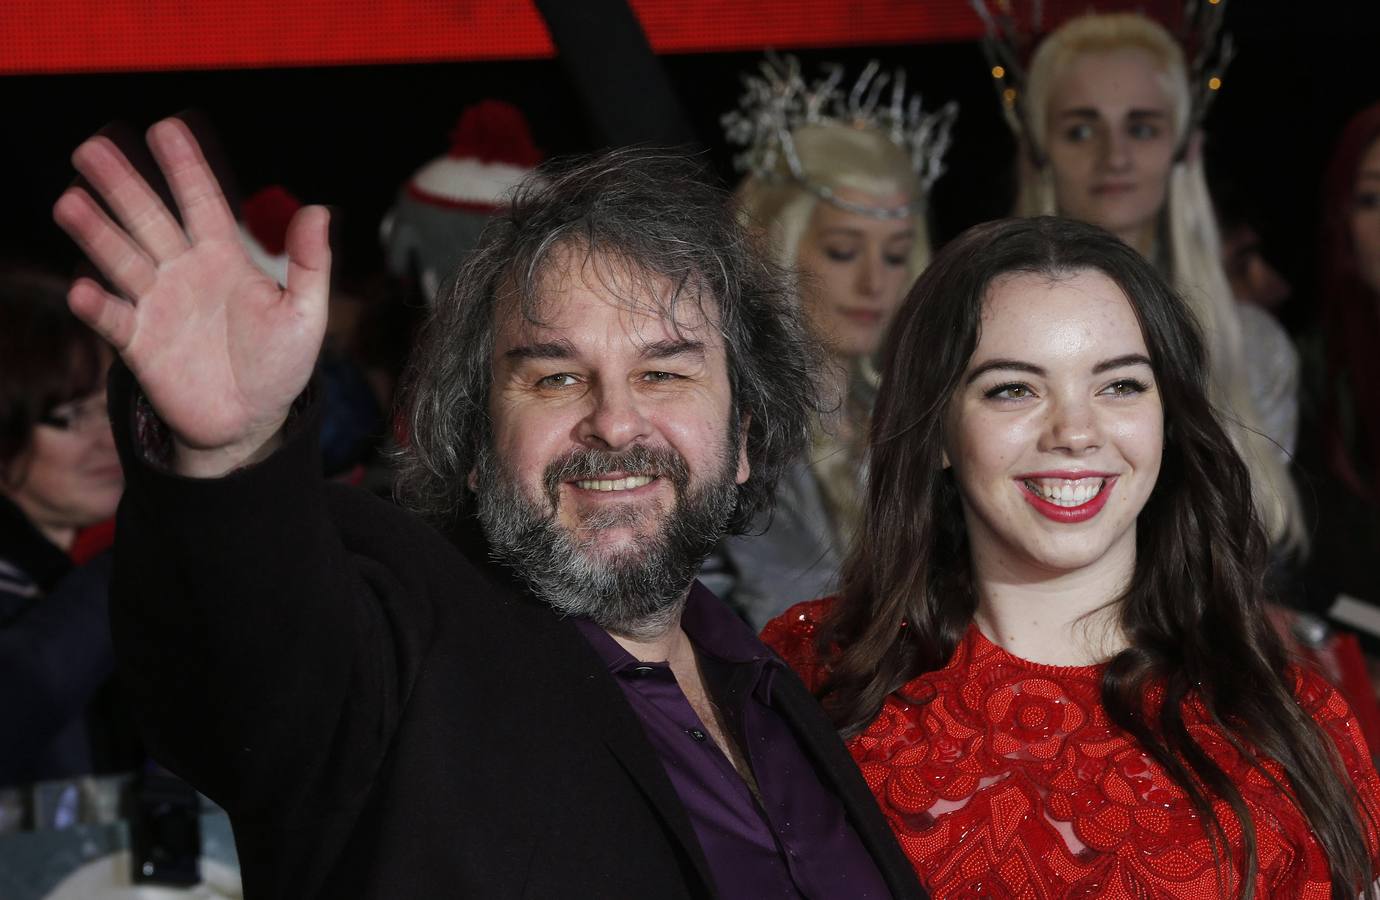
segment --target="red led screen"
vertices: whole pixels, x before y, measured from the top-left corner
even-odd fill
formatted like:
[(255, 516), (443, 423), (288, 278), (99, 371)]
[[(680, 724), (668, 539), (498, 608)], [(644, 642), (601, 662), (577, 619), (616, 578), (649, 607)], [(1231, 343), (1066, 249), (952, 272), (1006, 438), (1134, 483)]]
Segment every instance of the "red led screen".
[[(530, 0), (5, 0), (0, 22), (0, 74), (366, 64), (550, 57), (554, 53), (545, 25)], [(680, 53), (967, 40), (978, 36), (982, 27), (966, 0), (629, 0), (657, 52)]]

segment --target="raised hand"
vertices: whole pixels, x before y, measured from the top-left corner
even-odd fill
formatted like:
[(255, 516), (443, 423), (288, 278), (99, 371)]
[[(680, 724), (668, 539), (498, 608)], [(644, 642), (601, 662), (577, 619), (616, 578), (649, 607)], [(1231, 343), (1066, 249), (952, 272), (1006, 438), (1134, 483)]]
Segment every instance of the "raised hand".
[(121, 294), (116, 296), (89, 279), (75, 281), (67, 298), (74, 313), (112, 344), (136, 377), (158, 414), (173, 432), (177, 471), (193, 476), (214, 477), (266, 454), (274, 446), (292, 403), (308, 382), (324, 336), (329, 290), (328, 212), (322, 207), (303, 207), (290, 223), (287, 236), (289, 266), (285, 290), (253, 265), (241, 243), (235, 219), (193, 136), (182, 122), (169, 118), (151, 127), (147, 140), (181, 210), (182, 226), (118, 149), (104, 137), (90, 138), (73, 153), (73, 164), (102, 196), (119, 221), (113, 221), (82, 188), (68, 189), (54, 206), (54, 217)]

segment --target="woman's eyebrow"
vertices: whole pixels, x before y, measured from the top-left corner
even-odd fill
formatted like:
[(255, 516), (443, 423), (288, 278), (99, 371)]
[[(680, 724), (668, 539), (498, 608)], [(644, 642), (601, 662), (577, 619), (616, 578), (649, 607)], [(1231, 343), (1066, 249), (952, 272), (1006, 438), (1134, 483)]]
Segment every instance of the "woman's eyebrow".
[(965, 383), (970, 384), (983, 375), (994, 370), (1010, 370), (1023, 372), (1043, 377), (1046, 373), (1044, 369), (1034, 364), (1014, 359), (998, 358), (986, 362), (973, 369), (969, 374)]
[[(1046, 375), (1046, 369), (1032, 363), (1014, 359), (998, 358), (983, 363), (972, 370), (965, 379), (965, 384), (970, 384), (986, 373), (996, 370), (1004, 370), (1017, 371), (1041, 377)], [(1101, 361), (1092, 368), (1092, 374), (1100, 374), (1113, 369), (1137, 365), (1151, 366), (1150, 360), (1144, 354), (1132, 353), (1118, 356)]]
[(1102, 361), (1095, 365), (1092, 370), (1093, 374), (1100, 374), (1110, 370), (1129, 366), (1142, 365), (1151, 368), (1151, 362), (1145, 355), (1137, 353), (1123, 355)]

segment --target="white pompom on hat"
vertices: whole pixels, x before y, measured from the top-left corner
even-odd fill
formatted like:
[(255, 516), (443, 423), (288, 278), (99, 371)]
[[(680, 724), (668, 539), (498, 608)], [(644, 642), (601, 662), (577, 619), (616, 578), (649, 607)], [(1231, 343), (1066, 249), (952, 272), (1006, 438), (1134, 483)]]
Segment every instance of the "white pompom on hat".
[(445, 207), (491, 212), (505, 205), (513, 190), (542, 161), (542, 155), (533, 142), (526, 120), (518, 109), (502, 101), (486, 100), (465, 109), (450, 135), (451, 143), (448, 153), (425, 164), (407, 181), (406, 190), (415, 199)]

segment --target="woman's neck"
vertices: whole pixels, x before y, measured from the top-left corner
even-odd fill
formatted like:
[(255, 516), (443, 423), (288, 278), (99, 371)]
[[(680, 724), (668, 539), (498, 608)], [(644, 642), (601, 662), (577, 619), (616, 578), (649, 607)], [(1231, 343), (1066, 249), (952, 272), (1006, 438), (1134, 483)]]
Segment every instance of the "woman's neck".
[(1031, 566), (986, 565), (974, 558), (978, 603), (974, 622), (992, 642), (1023, 660), (1052, 665), (1088, 665), (1103, 662), (1128, 645), (1121, 629), (1118, 600), (1129, 584), (1134, 568), (1134, 540), (1125, 549), (1113, 547), (1098, 562), (1069, 572), (1054, 573)]

